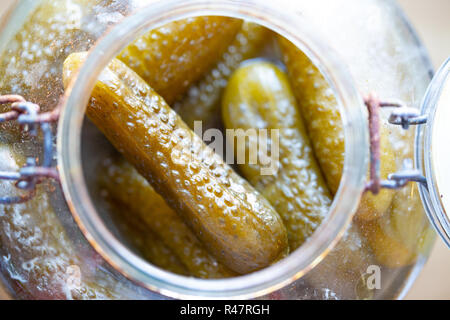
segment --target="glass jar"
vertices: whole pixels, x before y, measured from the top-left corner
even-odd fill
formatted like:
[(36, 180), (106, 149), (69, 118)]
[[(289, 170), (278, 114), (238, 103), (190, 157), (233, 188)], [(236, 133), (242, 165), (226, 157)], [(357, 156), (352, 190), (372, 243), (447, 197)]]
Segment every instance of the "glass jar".
[[(403, 297), (425, 262), (435, 237), (423, 209), (417, 186), (413, 182), (395, 192), (394, 201), (398, 201), (396, 211), (369, 223), (358, 222), (354, 216), (365, 187), (370, 147), (367, 113), (361, 95), (374, 91), (384, 99), (396, 98), (413, 107), (418, 108), (432, 75), (432, 69), (425, 51), (400, 10), (392, 0), (325, 0), (296, 3), (285, 1), (274, 4), (264, 0), (172, 1), (106, 0), (53, 0), (25, 1), (18, 2), (9, 13), (0, 33), (0, 82), (1, 94), (19, 94), (40, 107), (43, 112), (62, 106), (54, 141), (57, 152), (51, 161), (58, 166), (61, 183), (43, 182), (30, 200), (20, 204), (0, 206), (0, 268), (4, 287), (14, 298), (50, 298), (149, 299), (198, 297), (292, 299), (390, 299)], [(90, 178), (100, 157), (98, 137), (83, 125), (84, 112), (94, 84), (102, 69), (128, 44), (137, 37), (168, 22), (199, 15), (220, 15), (240, 18), (261, 24), (284, 36), (306, 53), (330, 83), (339, 103), (345, 138), (344, 172), (327, 219), (305, 244), (281, 262), (252, 274), (229, 279), (204, 280), (172, 274), (148, 263), (132, 250), (111, 225), (89, 188)], [(0, 170), (18, 170), (29, 156), (45, 159), (52, 147), (48, 143), (43, 147), (40, 139), (31, 137), (14, 123), (7, 122), (1, 125)], [(391, 125), (389, 137), (395, 151), (396, 167), (401, 168), (405, 160), (414, 158), (414, 129), (407, 130)], [(65, 91), (62, 82), (62, 63), (71, 52), (91, 50), (89, 57), (71, 87)], [(16, 187), (10, 182), (0, 181), (2, 197), (19, 195)], [(387, 121), (391, 110), (382, 110), (382, 117)], [(52, 132), (47, 130), (44, 139), (51, 138)]]

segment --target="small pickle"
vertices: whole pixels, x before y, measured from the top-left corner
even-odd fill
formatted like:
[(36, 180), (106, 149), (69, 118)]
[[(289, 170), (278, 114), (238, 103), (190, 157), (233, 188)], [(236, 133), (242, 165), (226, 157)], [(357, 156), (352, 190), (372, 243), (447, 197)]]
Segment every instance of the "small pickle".
[(149, 230), (159, 237), (162, 241), (178, 258), (187, 268), (193, 276), (201, 278), (221, 278), (235, 276), (236, 274), (222, 265), (212, 256), (207, 251), (204, 246), (187, 226), (178, 214), (169, 207), (164, 200), (132, 166), (123, 160), (114, 161), (108, 164), (104, 173), (101, 177), (101, 184), (108, 193), (110, 199), (117, 203), (118, 201), (121, 207), (127, 209), (121, 211), (129, 217), (124, 216), (124, 220), (132, 220), (134, 215), (142, 222), (141, 226), (145, 225), (144, 230)]
[[(92, 98), (87, 110), (88, 116), (123, 155), (136, 167), (138, 171), (185, 221), (212, 254), (224, 265), (238, 273), (248, 273), (265, 267), (284, 257), (288, 250), (286, 230), (278, 214), (267, 201), (243, 179), (238, 176), (224, 161), (195, 134), (152, 88), (134, 72), (115, 58), (101, 74), (92, 93)], [(69, 56), (64, 63), (64, 79), (66, 86), (85, 60), (88, 53), (77, 53)]]
[(156, 266), (171, 272), (182, 275), (190, 275), (189, 271), (182, 263), (171, 249), (153, 232), (146, 227), (138, 217), (135, 217), (134, 212), (130, 213), (130, 209), (115, 199), (107, 190), (102, 188), (103, 181), (100, 181), (100, 194), (107, 204), (105, 204), (121, 235), (125, 237), (134, 250), (145, 259)]
[[(279, 130), (278, 141), (271, 138), (268, 143), (272, 148), (271, 152), (278, 152), (274, 149), (275, 143), (279, 145), (279, 156), (272, 159), (277, 160), (277, 169), (266, 176), (262, 171), (262, 160), (255, 163), (247, 162), (238, 166), (243, 174), (271, 203), (282, 217), (288, 231), (288, 237), (291, 250), (298, 248), (316, 229), (327, 215), (331, 202), (331, 197), (313, 154), (311, 146), (298, 110), (296, 101), (285, 73), (276, 66), (268, 62), (254, 61), (248, 63), (241, 67), (233, 74), (225, 91), (223, 99), (223, 118), (227, 129), (244, 130), (255, 129)], [(236, 148), (237, 153), (243, 151), (251, 153), (250, 147), (251, 143), (247, 144), (241, 139)]]
[(117, 56), (141, 77), (171, 105), (185, 94), (191, 84), (199, 80), (220, 58), (234, 39), (242, 24), (242, 20), (224, 17), (212, 16), (204, 16), (172, 22), (152, 31), (134, 41)]
[(144, 231), (136, 231), (136, 229), (128, 230), (129, 238), (142, 254), (143, 258), (164, 270), (177, 274), (187, 276), (191, 275), (188, 270), (169, 247), (167, 247), (163, 241), (153, 233), (149, 233), (148, 230)]
[(252, 58), (255, 58), (262, 49), (267, 40), (271, 35), (270, 31), (264, 27), (254, 23), (248, 22), (244, 22), (241, 29), (232, 43), (212, 70), (205, 74), (201, 80), (189, 88), (187, 95), (182, 99), (174, 104), (174, 109), (188, 125), (192, 128), (194, 127), (194, 121), (202, 121), (205, 129), (213, 126), (217, 120), (217, 115), (220, 114), (220, 102), (223, 91), (227, 85), (228, 79), (234, 70), (236, 70), (242, 61)]
[(423, 206), (418, 192), (417, 185), (413, 184), (407, 186), (397, 191), (391, 209), (383, 216), (368, 223), (360, 223), (360, 228), (369, 241), (378, 262), (388, 267), (395, 268), (409, 265), (415, 262), (419, 253), (427, 250), (433, 239), (433, 235), (426, 216), (423, 211)]
[[(328, 82), (307, 56), (287, 39), (279, 37), (279, 43), (283, 54), (283, 58), (288, 70), (290, 80), (299, 104), (300, 111), (305, 121), (313, 146), (314, 151), (329, 187), (333, 195), (337, 192), (342, 175), (343, 169), (345, 147), (343, 125), (339, 110), (338, 103)], [(375, 196), (368, 192), (363, 195), (357, 214), (358, 219), (369, 220), (382, 216), (390, 206), (395, 192), (387, 189), (383, 189)], [(390, 131), (382, 125), (381, 138), (380, 177), (385, 180), (389, 174), (396, 171), (395, 157), (388, 136)]]

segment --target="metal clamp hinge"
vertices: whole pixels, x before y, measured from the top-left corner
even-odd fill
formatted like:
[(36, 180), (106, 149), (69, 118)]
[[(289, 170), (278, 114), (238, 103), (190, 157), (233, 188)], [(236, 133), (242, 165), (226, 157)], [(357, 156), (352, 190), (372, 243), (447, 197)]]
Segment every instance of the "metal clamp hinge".
[(36, 192), (36, 186), (47, 179), (51, 179), (59, 181), (59, 175), (56, 168), (52, 167), (54, 151), (53, 142), (53, 135), (51, 123), (58, 121), (62, 102), (52, 111), (41, 113), (38, 105), (26, 101), (22, 96), (16, 95), (0, 95), (0, 105), (10, 104), (10, 110), (0, 114), (0, 124), (9, 121), (15, 121), (22, 126), (25, 131), (29, 133), (31, 137), (36, 138), (40, 128), (43, 138), (43, 158), (41, 163), (38, 162), (36, 157), (28, 157), (25, 166), (21, 168), (18, 172), (12, 171), (0, 171), (0, 179), (7, 180), (16, 181), (15, 185), (19, 190), (27, 191), (23, 195), (15, 196), (4, 196), (0, 197), (0, 204), (14, 204), (26, 202), (35, 196)]
[(370, 180), (366, 185), (365, 192), (369, 191), (374, 194), (378, 194), (382, 188), (391, 189), (398, 189), (403, 187), (409, 182), (417, 182), (426, 186), (426, 179), (419, 170), (413, 168), (413, 161), (410, 159), (406, 159), (403, 164), (403, 168), (399, 171), (388, 175), (387, 180), (381, 180), (380, 175), (380, 118), (379, 116), (380, 108), (387, 107), (396, 108), (390, 115), (388, 120), (390, 124), (399, 125), (406, 130), (412, 125), (426, 124), (427, 120), (427, 115), (421, 115), (416, 108), (407, 107), (404, 103), (397, 101), (380, 101), (375, 94), (371, 94), (363, 100), (368, 108), (369, 118), (370, 148)]

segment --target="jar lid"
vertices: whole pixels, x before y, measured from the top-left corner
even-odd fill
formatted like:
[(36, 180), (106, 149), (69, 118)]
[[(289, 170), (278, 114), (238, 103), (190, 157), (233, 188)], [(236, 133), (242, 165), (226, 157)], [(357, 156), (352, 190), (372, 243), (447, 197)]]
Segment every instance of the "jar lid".
[(438, 71), (428, 88), (422, 103), (421, 112), (427, 119), (426, 123), (419, 126), (416, 135), (416, 145), (415, 156), (416, 166), (424, 175), (426, 182), (419, 185), (419, 189), (422, 201), (430, 221), (433, 226), (445, 243), (450, 247), (450, 143), (449, 143), (450, 131), (450, 57)]

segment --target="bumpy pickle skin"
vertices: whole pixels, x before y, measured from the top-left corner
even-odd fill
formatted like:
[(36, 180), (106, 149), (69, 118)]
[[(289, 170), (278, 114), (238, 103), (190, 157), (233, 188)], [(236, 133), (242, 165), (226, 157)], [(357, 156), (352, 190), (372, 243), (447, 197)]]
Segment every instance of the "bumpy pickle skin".
[(271, 31), (260, 25), (249, 22), (244, 22), (241, 29), (234, 40), (223, 55), (213, 68), (202, 77), (202, 79), (190, 87), (185, 97), (174, 104), (174, 109), (189, 126), (193, 129), (195, 121), (203, 121), (203, 128), (213, 127), (217, 121), (218, 115), (220, 115), (220, 104), (222, 95), (229, 78), (234, 70), (236, 70), (242, 61), (256, 57), (260, 52), (267, 41), (271, 36)]
[[(328, 82), (307, 56), (287, 39), (279, 37), (278, 40), (288, 72), (291, 83), (299, 105), (300, 111), (305, 121), (313, 146), (314, 151), (329, 187), (333, 195), (337, 192), (343, 171), (345, 147), (343, 125), (339, 110), (338, 103)], [(370, 193), (364, 193), (357, 214), (358, 218), (364, 220), (376, 219), (384, 214), (391, 204), (395, 191), (383, 189), (375, 196)], [(386, 179), (389, 174), (396, 171), (395, 157), (388, 136), (390, 131), (385, 127), (381, 125), (381, 158), (380, 175), (381, 179)]]
[[(0, 205), (0, 268), (10, 286), (20, 298), (31, 299), (120, 299), (129, 293), (123, 285), (106, 272), (102, 271), (95, 256), (90, 257), (86, 255), (81, 258), (78, 254), (50, 204), (50, 200), (45, 192), (39, 191), (37, 196), (24, 204), (8, 205)], [(23, 165), (24, 161), (21, 156), (13, 155), (9, 147), (0, 144), (0, 170), (12, 170), (16, 171)], [(18, 195), (19, 191), (14, 187), (14, 183), (7, 181), (0, 181), (0, 190), (1, 196), (12, 195)], [(75, 274), (77, 267), (81, 273), (81, 281), (75, 287), (70, 287), (69, 276)]]
[(131, 68), (142, 78), (171, 105), (175, 101), (183, 96), (191, 84), (199, 80), (221, 57), (227, 48), (231, 44), (242, 24), (242, 20), (224, 17), (212, 16), (201, 16), (172, 22), (160, 28), (153, 30), (136, 40), (128, 46), (119, 54), (118, 58)]
[(391, 209), (383, 216), (375, 220), (368, 223), (360, 223), (360, 228), (369, 241), (378, 262), (386, 267), (395, 268), (401, 267), (413, 264), (421, 252), (426, 252), (432, 243), (433, 235), (426, 217), (423, 212), (423, 206), (418, 192), (417, 185), (413, 184), (407, 186), (397, 191)]
[[(168, 107), (164, 100), (135, 73), (115, 58), (101, 74), (93, 90), (91, 102), (87, 109), (87, 115), (111, 142), (168, 203), (182, 217), (208, 249), (221, 263), (237, 273), (248, 273), (265, 267), (284, 257), (288, 249), (286, 230), (278, 214), (267, 201), (257, 191), (241, 178), (193, 132), (187, 126), (175, 112)], [(71, 54), (64, 64), (64, 80), (67, 85), (86, 58), (86, 53)]]
[(141, 228), (148, 230), (157, 235), (163, 242), (178, 258), (186, 267), (193, 276), (201, 278), (224, 278), (238, 275), (220, 264), (206, 249), (184, 222), (179, 215), (168, 206), (165, 201), (132, 166), (122, 159), (114, 159), (105, 169), (100, 179), (100, 184), (104, 190), (108, 191), (109, 198), (115, 202), (120, 204), (122, 208), (126, 208), (124, 219), (129, 220), (138, 219), (141, 223)]
[[(251, 164), (247, 161), (239, 167), (244, 176), (261, 194), (265, 196), (281, 216), (288, 232), (288, 237), (291, 250), (298, 248), (316, 229), (327, 215), (331, 202), (331, 196), (314, 157), (308, 136), (298, 110), (296, 101), (285, 73), (272, 63), (257, 61), (252, 61), (239, 68), (231, 77), (223, 98), (223, 119), (227, 129), (256, 129), (279, 130), (279, 141), (271, 140), (268, 145), (279, 143), (279, 161), (273, 174), (267, 175), (261, 173), (262, 165), (260, 160), (255, 164)], [(240, 140), (246, 147), (236, 145), (236, 150), (246, 148), (246, 153), (250, 152), (249, 145)]]

